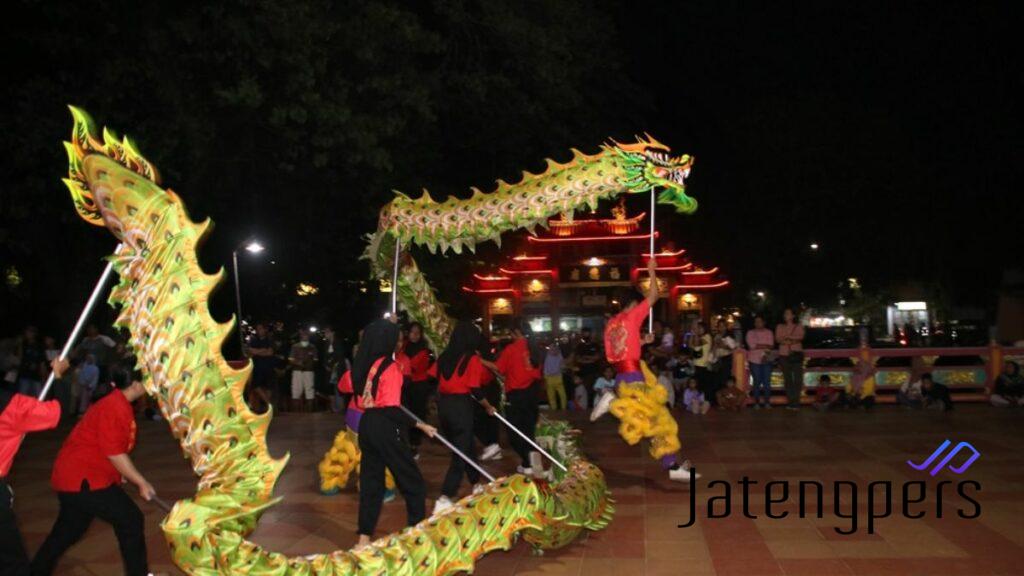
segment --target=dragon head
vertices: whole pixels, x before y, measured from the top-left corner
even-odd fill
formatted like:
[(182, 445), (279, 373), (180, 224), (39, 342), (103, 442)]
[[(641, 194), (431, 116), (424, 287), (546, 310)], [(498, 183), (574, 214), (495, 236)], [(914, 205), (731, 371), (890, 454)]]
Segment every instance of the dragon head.
[(134, 215), (153, 214), (157, 204), (175, 202), (176, 196), (172, 191), (163, 189), (159, 184), (159, 176), (154, 166), (140, 154), (133, 143), (127, 137), (120, 139), (107, 129), (103, 129), (101, 138), (97, 137), (93, 123), (86, 112), (70, 105), (74, 123), (70, 141), (64, 143), (68, 155), (69, 173), (64, 181), (70, 191), (78, 214), (90, 224), (108, 227), (119, 240), (131, 242), (129, 230), (145, 229), (149, 226), (134, 226), (132, 220)]
[(630, 193), (646, 192), (656, 188), (662, 189), (657, 198), (658, 203), (676, 206), (677, 212), (689, 214), (694, 212), (698, 205), (697, 201), (686, 194), (685, 181), (689, 174), (694, 160), (690, 155), (671, 156), (669, 148), (646, 134), (646, 138), (637, 137), (637, 142), (632, 144), (623, 144), (613, 140), (603, 148), (616, 154), (624, 160), (627, 179), (624, 183)]

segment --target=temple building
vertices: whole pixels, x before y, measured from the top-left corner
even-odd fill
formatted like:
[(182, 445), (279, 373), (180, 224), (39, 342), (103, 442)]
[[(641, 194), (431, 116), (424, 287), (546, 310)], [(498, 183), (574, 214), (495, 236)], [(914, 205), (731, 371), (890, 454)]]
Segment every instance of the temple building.
[[(646, 267), (650, 254), (650, 232), (643, 213), (628, 217), (623, 203), (612, 209), (612, 218), (567, 219), (563, 216), (551, 219), (547, 230), (515, 237), (502, 252), (507, 255), (497, 266), (475, 270), (471, 281), (461, 289), (477, 298), (485, 332), (502, 332), (516, 316), (529, 323), (535, 333), (568, 333), (587, 327), (601, 334), (608, 314), (618, 311), (621, 305), (616, 297), (629, 287), (646, 294), (649, 283)], [(702, 267), (691, 261), (684, 249), (677, 249), (671, 241), (661, 242), (659, 230), (655, 232), (658, 285), (662, 296), (655, 308), (654, 317), (671, 326), (686, 326), (695, 318), (709, 320), (712, 293), (726, 288), (730, 282), (722, 278), (717, 267)]]

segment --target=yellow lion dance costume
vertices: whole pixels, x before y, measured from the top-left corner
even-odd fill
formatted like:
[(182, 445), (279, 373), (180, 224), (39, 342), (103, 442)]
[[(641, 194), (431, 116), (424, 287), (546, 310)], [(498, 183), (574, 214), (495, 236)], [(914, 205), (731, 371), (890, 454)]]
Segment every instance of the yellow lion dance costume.
[(644, 382), (619, 383), (616, 393), (617, 397), (610, 406), (610, 412), (620, 420), (619, 433), (628, 444), (633, 445), (646, 438), (651, 438), (650, 455), (656, 459), (677, 453), (681, 447), (678, 437), (678, 426), (667, 406), (668, 395), (666, 390), (657, 381), (656, 377), (645, 363), (641, 362), (641, 368), (644, 378)]

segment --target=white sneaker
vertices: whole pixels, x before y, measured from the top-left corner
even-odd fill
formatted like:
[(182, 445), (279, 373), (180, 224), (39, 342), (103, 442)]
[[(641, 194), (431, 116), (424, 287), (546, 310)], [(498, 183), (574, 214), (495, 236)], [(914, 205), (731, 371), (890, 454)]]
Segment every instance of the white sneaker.
[(473, 486), (472, 495), (476, 496), (481, 494), (485, 491), (486, 487), (486, 485), (482, 483), (479, 483)]
[(501, 448), (499, 444), (495, 443), (489, 445), (485, 447), (481, 455), (481, 460), (499, 460), (503, 457)]
[(609, 411), (611, 403), (615, 398), (615, 393), (606, 391), (596, 401), (590, 416), (590, 421), (593, 422), (597, 420)]
[[(690, 480), (690, 467), (685, 465), (685, 464), (669, 470), (669, 479), (673, 481), (686, 482)], [(693, 476), (695, 480), (701, 478), (700, 474), (694, 471)]]
[(528, 476), (531, 476), (533, 473), (533, 469), (528, 467), (524, 467), (520, 465), (516, 468), (517, 473)]
[(450, 509), (454, 506), (453, 502), (446, 496), (442, 495), (435, 501), (435, 504), (433, 510), (432, 515), (437, 515)]

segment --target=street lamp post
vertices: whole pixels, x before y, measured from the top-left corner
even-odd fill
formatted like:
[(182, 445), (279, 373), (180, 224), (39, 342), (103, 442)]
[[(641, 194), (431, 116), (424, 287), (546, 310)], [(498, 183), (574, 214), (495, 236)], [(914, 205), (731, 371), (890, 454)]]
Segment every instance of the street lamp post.
[(238, 260), (238, 252), (239, 248), (243, 248), (252, 254), (257, 254), (263, 251), (264, 247), (257, 241), (251, 240), (243, 243), (236, 247), (232, 252), (234, 280), (236, 296), (238, 334), (241, 353), (244, 355), (244, 337), (242, 329), (242, 310), (240, 294), (240, 286)]

